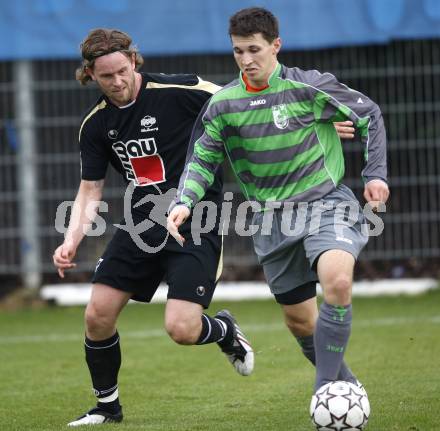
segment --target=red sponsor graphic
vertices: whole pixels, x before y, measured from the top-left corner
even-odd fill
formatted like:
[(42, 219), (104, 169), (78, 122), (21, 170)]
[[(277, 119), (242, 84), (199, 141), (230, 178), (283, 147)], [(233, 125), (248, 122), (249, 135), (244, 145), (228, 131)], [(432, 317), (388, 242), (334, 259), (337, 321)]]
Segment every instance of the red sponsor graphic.
[(156, 155), (137, 157), (131, 157), (130, 160), (136, 181), (137, 185), (144, 185), (160, 183), (165, 181), (165, 174), (163, 162), (162, 158), (156, 154)]

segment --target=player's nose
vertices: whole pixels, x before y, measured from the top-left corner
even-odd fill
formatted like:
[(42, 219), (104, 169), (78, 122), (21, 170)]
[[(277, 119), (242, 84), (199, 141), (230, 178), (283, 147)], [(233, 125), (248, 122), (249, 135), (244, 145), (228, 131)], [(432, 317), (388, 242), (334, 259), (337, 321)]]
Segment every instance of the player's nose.
[(113, 85), (116, 87), (120, 87), (122, 84), (122, 78), (118, 76), (115, 76), (113, 80)]
[(247, 54), (243, 54), (241, 61), (244, 67), (245, 66), (249, 66), (253, 61), (253, 59), (251, 55)]

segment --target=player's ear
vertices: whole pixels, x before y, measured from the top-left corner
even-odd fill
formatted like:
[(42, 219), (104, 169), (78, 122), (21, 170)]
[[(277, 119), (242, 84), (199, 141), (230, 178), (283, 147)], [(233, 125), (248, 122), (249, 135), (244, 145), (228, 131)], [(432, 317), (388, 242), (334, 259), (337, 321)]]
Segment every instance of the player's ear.
[(94, 81), (96, 81), (96, 78), (93, 72), (93, 69), (89, 67), (85, 67), (85, 71), (90, 78)]
[(132, 53), (130, 59), (130, 60), (133, 70), (136, 68), (136, 53)]
[(279, 37), (277, 37), (272, 43), (273, 50), (273, 54), (276, 55), (277, 55), (281, 48), (282, 44), (281, 38)]

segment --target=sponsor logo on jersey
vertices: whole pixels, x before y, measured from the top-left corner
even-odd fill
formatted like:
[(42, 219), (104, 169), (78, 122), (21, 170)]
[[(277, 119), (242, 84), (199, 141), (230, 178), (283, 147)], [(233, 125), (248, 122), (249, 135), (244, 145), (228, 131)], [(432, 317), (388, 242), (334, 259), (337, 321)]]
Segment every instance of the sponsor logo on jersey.
[(146, 115), (146, 116), (142, 118), (140, 122), (141, 126), (141, 132), (148, 132), (157, 131), (158, 129), (158, 127), (151, 127), (155, 125), (157, 121), (156, 118), (149, 115)]
[(118, 141), (111, 146), (118, 157), (126, 173), (126, 177), (129, 181), (133, 181), (136, 186), (143, 186), (160, 183), (166, 181), (164, 165), (162, 158), (157, 152), (157, 146), (154, 138), (144, 138), (136, 140), (134, 139), (126, 142)]
[(250, 106), (255, 106), (262, 105), (266, 104), (266, 100), (264, 99), (259, 99), (257, 100), (253, 100), (250, 102)]
[(272, 111), (274, 123), (277, 128), (282, 129), (288, 128), (289, 120), (287, 107), (284, 103), (279, 105), (275, 105), (272, 107)]

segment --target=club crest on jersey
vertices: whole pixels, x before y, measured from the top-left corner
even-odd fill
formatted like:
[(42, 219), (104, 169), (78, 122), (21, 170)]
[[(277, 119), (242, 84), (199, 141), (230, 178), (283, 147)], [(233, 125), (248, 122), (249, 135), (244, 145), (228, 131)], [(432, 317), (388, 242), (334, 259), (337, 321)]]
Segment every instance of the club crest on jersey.
[(161, 156), (157, 152), (157, 146), (154, 138), (146, 138), (144, 139), (134, 139), (127, 142), (119, 141), (113, 144), (112, 148), (118, 157), (126, 174), (127, 180), (132, 181), (138, 186), (143, 186), (160, 183), (166, 181), (164, 164)]
[(157, 120), (156, 118), (149, 115), (147, 115), (142, 118), (140, 122), (141, 126), (141, 132), (148, 132), (157, 131), (159, 127), (151, 127), (156, 124)]
[(280, 129), (284, 129), (288, 127), (289, 121), (287, 106), (284, 104), (279, 104), (281, 105), (276, 105), (272, 107), (272, 111), (274, 123), (276, 127)]

